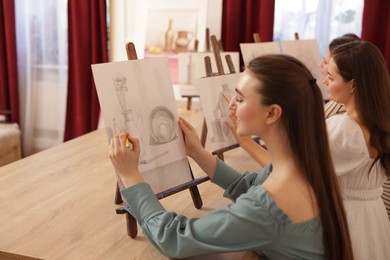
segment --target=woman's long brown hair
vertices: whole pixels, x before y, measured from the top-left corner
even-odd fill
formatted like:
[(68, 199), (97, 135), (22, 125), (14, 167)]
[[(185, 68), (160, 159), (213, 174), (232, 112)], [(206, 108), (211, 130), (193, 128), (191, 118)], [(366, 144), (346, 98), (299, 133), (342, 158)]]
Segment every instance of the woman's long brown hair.
[(313, 189), (318, 207), (323, 229), (323, 243), (327, 259), (339, 260), (346, 260), (353, 259), (353, 255), (345, 212), (338, 182), (334, 169), (330, 153), (329, 145), (324, 113), (323, 100), (321, 92), (312, 75), (305, 65), (295, 58), (285, 55), (266, 55), (254, 59), (249, 63), (248, 68), (258, 79), (260, 83), (258, 90), (262, 97), (261, 103), (265, 105), (278, 104), (282, 109), (281, 119), (289, 138), (291, 148), (296, 157), (297, 164), (302, 167), (304, 177)]
[(361, 41), (354, 41), (339, 46), (334, 49), (332, 53), (332, 57), (337, 65), (339, 72), (345, 82), (350, 82), (353, 78), (356, 111), (360, 119), (370, 132), (370, 144), (379, 152), (371, 167), (379, 160), (386, 171), (387, 176), (390, 178), (390, 88), (390, 80), (385, 61), (380, 51), (376, 46), (369, 42)]

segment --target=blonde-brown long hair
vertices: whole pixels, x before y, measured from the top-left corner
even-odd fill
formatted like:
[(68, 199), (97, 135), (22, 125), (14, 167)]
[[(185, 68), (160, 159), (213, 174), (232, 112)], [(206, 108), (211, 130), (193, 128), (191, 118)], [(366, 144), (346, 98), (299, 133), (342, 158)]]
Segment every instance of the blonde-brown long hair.
[(248, 68), (259, 79), (260, 85), (257, 90), (263, 98), (259, 101), (264, 105), (278, 104), (282, 109), (281, 119), (287, 133), (291, 147), (298, 165), (302, 167), (304, 177), (313, 189), (318, 207), (323, 229), (323, 241), (326, 257), (332, 259), (348, 260), (353, 259), (353, 255), (345, 212), (342, 201), (341, 193), (335, 173), (330, 153), (329, 145), (324, 113), (323, 100), (321, 92), (312, 75), (305, 65), (297, 59), (286, 55), (265, 55), (254, 59), (249, 63)]
[(349, 43), (343, 44), (335, 48), (332, 53), (332, 56), (344, 81), (348, 82), (353, 79), (356, 111), (361, 121), (368, 129), (370, 133), (370, 144), (378, 151), (378, 155), (370, 168), (379, 160), (386, 171), (387, 176), (390, 178), (390, 88), (390, 80), (389, 75), (384, 58), (380, 51), (376, 46), (369, 42), (363, 41), (354, 41)]

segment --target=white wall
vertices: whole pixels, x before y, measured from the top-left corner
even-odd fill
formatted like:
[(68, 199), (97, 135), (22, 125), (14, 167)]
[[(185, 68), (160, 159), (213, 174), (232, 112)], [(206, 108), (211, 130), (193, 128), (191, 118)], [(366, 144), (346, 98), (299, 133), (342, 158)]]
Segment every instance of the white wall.
[[(222, 0), (110, 0), (110, 61), (117, 61), (126, 60), (125, 44), (128, 42), (133, 42), (137, 50), (138, 58), (143, 58), (145, 47), (149, 47), (150, 45), (163, 46), (164, 42), (164, 34), (168, 27), (168, 22), (171, 17), (173, 21), (173, 29), (176, 35), (178, 30), (185, 30), (195, 32), (195, 38), (199, 40), (199, 51), (205, 51), (205, 30), (207, 26), (210, 30), (210, 35), (215, 35), (219, 40), (221, 36), (222, 8)], [(193, 40), (190, 46), (193, 46)]]

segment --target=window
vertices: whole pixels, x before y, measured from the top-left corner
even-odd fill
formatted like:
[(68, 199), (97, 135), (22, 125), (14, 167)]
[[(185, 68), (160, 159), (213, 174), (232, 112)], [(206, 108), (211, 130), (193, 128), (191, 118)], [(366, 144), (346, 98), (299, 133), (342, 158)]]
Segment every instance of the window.
[(37, 0), (33, 1), (27, 0), (15, 0), (16, 23), (19, 89), (21, 118), (21, 128), (23, 132), (23, 151), (25, 156), (63, 142), (66, 106), (68, 70), (68, 39), (67, 0)]
[(359, 36), (361, 35), (362, 19), (364, 0), (297, 0), (293, 1), (287, 0), (275, 0), (275, 7), (274, 30), (274, 41), (286, 40), (290, 40), (294, 39), (294, 33), (298, 32), (300, 39), (317, 39), (321, 55), (322, 56), (326, 50), (330, 41), (335, 38), (341, 36), (346, 33), (353, 33)]

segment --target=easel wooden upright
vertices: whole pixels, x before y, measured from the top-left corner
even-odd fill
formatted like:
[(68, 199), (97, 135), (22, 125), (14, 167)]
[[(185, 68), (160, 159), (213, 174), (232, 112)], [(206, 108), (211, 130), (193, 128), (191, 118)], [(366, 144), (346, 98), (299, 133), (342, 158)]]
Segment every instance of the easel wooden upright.
[[(166, 197), (177, 193), (186, 189), (189, 189), (194, 205), (197, 209), (201, 208), (203, 204), (197, 185), (210, 179), (208, 176), (206, 176), (195, 179), (194, 178), (192, 171), (191, 172), (192, 180), (162, 192), (155, 195), (159, 200)], [(117, 214), (126, 214), (127, 230), (128, 235), (132, 238), (136, 237), (137, 233), (137, 223), (135, 218), (126, 211), (124, 207), (122, 207), (116, 210)], [(126, 51), (128, 60), (138, 60), (136, 50), (134, 44), (131, 42), (126, 44)], [(118, 182), (117, 185), (115, 199), (115, 203), (120, 205), (123, 201), (121, 197)]]
[[(187, 98), (187, 110), (191, 110), (192, 100), (192, 98), (199, 98), (199, 94), (197, 93), (195, 94), (189, 93), (181, 96), (184, 98)], [(206, 35), (205, 40), (206, 38), (205, 45), (205, 52), (209, 52), (210, 50), (210, 29), (208, 28), (206, 28)], [(194, 48), (193, 52), (195, 53), (198, 52), (199, 42), (198, 40), (195, 40)], [(217, 44), (218, 48), (221, 53), (223, 50), (222, 41), (218, 39)], [(229, 69), (231, 67), (233, 67), (233, 63), (231, 59), (230, 55), (229, 55), (231, 63), (230, 66), (228, 62)]]
[(253, 34), (254, 42), (255, 43), (260, 43), (261, 41), (259, 33), (258, 34), (257, 32)]
[[(218, 72), (217, 73), (213, 73), (211, 64), (210, 57), (205, 57), (205, 65), (206, 73), (207, 77), (222, 75), (226, 75), (225, 74), (220, 53), (220, 44), (217, 40), (215, 35), (210, 36), (210, 40), (213, 50)], [(216, 150), (212, 152), (212, 155), (216, 155), (219, 159), (224, 160), (224, 153), (233, 149), (240, 147), (241, 146), (237, 143), (227, 147)], [(200, 139), (202, 146), (205, 147), (207, 136), (208, 131), (207, 126), (205, 119), (203, 121)], [(230, 55), (226, 55), (225, 57), (229, 70), (230, 74), (236, 73), (232, 60)], [(253, 140), (259, 143), (260, 137), (254, 137)]]
[[(222, 75), (226, 75), (225, 74), (220, 53), (220, 44), (217, 40), (215, 34), (210, 37), (211, 46), (212, 46), (215, 59), (218, 72), (214, 74), (212, 70), (211, 61), (209, 56), (205, 57), (205, 65), (206, 73), (207, 77)], [(239, 144), (235, 144), (225, 148), (219, 149), (211, 153), (219, 158), (219, 159), (224, 160), (224, 156), (223, 153), (232, 149), (239, 147)], [(205, 147), (207, 136), (208, 131), (205, 119), (203, 121), (200, 140), (203, 147)], [(225, 58), (229, 68), (230, 73), (236, 73), (232, 60), (230, 55), (226, 55)]]

